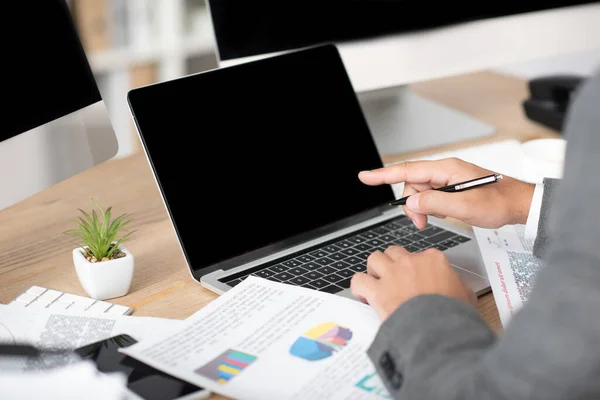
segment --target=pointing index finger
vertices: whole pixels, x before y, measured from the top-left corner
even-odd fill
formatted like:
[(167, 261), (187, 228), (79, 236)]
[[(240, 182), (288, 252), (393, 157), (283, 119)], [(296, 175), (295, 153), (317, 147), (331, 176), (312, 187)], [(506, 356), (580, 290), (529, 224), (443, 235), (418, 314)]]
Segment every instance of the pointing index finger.
[(432, 160), (412, 161), (402, 162), (377, 169), (369, 171), (362, 171), (359, 175), (359, 179), (364, 183), (371, 186), (385, 184), (393, 184), (402, 182), (419, 183), (432, 183), (435, 185), (445, 185), (447, 184), (451, 174), (447, 159), (440, 160)]

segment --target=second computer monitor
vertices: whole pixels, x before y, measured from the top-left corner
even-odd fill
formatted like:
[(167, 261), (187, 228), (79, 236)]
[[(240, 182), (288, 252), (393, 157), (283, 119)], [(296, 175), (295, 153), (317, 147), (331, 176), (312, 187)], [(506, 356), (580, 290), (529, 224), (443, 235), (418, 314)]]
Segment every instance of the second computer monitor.
[(365, 0), (338, 2), (243, 2), (232, 0), (207, 0), (213, 27), (219, 65), (224, 67), (316, 44), (334, 42), (338, 48), (382, 156), (390, 156), (493, 135), (495, 127), (442, 105), (415, 95), (406, 86), (411, 83), (587, 50), (600, 48), (600, 2), (559, 0), (555, 1), (497, 2), (458, 6), (454, 3), (389, 0), (381, 1)]

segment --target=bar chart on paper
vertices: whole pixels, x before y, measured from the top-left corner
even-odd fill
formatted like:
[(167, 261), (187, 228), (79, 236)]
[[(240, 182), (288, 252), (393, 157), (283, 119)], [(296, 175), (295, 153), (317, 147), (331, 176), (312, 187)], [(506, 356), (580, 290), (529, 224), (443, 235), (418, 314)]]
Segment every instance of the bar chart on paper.
[(195, 371), (196, 373), (221, 384), (227, 383), (230, 380), (242, 372), (247, 367), (255, 361), (257, 357), (238, 351), (230, 349), (222, 353), (211, 361)]

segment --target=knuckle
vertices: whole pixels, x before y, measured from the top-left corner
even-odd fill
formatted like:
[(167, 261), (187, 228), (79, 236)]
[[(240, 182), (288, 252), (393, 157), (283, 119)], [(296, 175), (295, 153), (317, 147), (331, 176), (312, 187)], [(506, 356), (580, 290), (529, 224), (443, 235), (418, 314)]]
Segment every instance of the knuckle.
[(372, 265), (372, 264), (377, 262), (377, 260), (382, 254), (382, 252), (378, 250), (377, 250), (373, 252), (367, 257), (367, 265)]
[(459, 167), (459, 166), (463, 165), (464, 161), (459, 158), (455, 157), (451, 157), (449, 158), (448, 159), (448, 163), (450, 167), (455, 168)]
[(429, 248), (424, 251), (421, 253), (429, 257), (434, 258), (438, 258), (443, 255), (442, 251), (439, 250), (435, 248)]

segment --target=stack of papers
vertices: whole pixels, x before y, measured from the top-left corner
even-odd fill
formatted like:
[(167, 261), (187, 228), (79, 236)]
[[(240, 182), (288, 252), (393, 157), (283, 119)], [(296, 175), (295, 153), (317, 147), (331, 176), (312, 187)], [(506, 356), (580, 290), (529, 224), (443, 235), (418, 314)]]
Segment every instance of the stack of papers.
[(525, 225), (508, 225), (498, 229), (486, 229), (475, 227), (473, 229), (486, 269), (501, 321), (505, 328), (512, 317), (525, 303), (533, 286), (537, 272), (543, 267), (542, 260), (533, 255), (533, 241), (525, 239)]
[[(125, 316), (111, 316), (106, 314), (90, 315), (90, 313), (56, 312), (45, 309), (31, 309), (4, 305), (0, 305), (0, 344), (30, 344), (40, 348), (63, 349), (73, 349), (121, 334), (128, 334), (139, 340), (144, 340), (155, 334), (163, 334), (180, 326), (184, 321), (157, 318)], [(120, 373), (108, 374), (98, 372), (94, 363), (83, 360), (74, 353), (67, 352), (37, 357), (0, 357), (0, 398), (6, 400), (47, 398), (52, 399), (87, 399), (94, 400), (129, 399), (132, 393), (126, 390), (126, 377)]]
[(242, 399), (300, 399), (304, 400), (339, 399), (361, 400), (390, 398), (366, 353), (380, 325), (379, 319), (370, 307), (357, 301), (305, 288), (288, 285), (251, 276), (197, 312), (173, 331), (156, 336), (120, 350), (124, 353), (162, 371), (222, 395)]

